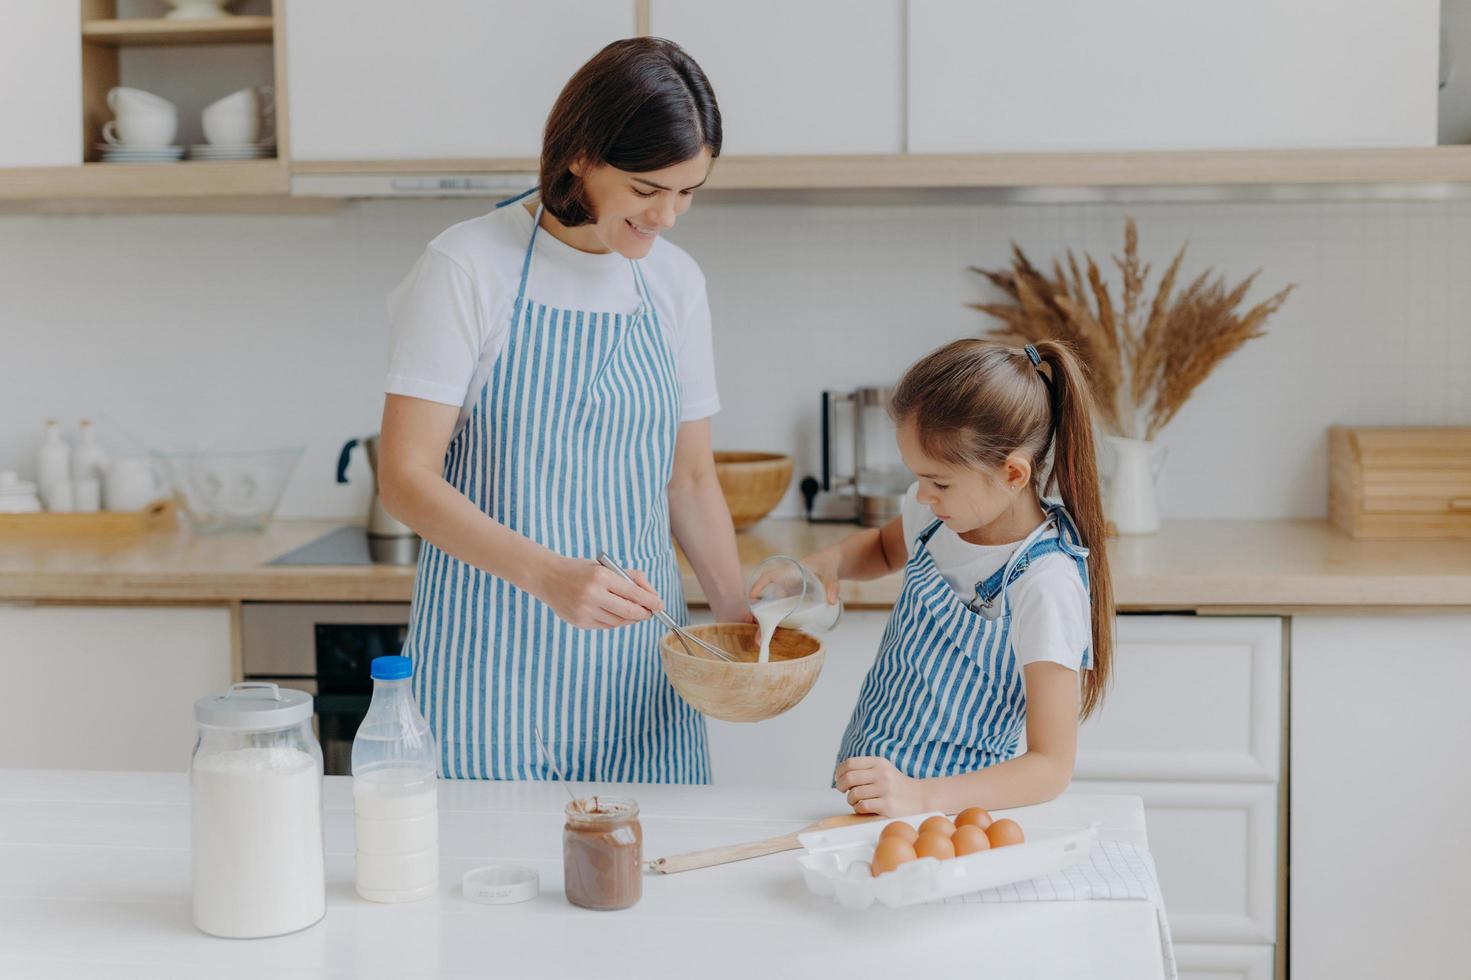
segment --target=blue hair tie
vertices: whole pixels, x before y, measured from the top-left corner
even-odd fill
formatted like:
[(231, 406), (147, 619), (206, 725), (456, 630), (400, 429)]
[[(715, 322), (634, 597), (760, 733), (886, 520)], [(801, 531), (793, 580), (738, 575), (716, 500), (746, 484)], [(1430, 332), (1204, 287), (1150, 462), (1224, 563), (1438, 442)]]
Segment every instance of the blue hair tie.
[(1036, 347), (1029, 343), (1024, 348), (1024, 352), (1034, 367), (1040, 367), (1041, 363), (1041, 359)]

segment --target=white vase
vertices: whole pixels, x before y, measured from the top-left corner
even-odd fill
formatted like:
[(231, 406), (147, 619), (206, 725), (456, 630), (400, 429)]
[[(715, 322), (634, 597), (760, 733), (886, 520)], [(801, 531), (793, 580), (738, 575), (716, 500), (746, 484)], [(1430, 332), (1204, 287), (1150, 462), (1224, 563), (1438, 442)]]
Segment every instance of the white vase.
[(1104, 435), (1104, 440), (1112, 452), (1112, 464), (1105, 488), (1105, 517), (1121, 535), (1142, 535), (1156, 533), (1161, 527), (1156, 496), (1156, 481), (1166, 455), (1163, 449), (1143, 440)]

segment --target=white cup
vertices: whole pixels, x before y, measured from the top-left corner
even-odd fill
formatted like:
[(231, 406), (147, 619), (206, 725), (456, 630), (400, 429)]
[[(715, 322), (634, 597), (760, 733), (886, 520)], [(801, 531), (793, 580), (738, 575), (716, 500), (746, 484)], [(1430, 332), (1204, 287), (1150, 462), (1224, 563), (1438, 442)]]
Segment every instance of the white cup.
[(261, 139), (262, 117), (271, 113), (273, 91), (268, 85), (258, 88), (246, 88), (230, 94), (208, 105), (202, 112), (201, 121), (206, 140), (211, 144), (255, 144)]
[(122, 86), (116, 86), (109, 90), (106, 100), (107, 107), (117, 114), (132, 109), (141, 109), (177, 115), (177, 106), (168, 100), (144, 90)]
[(126, 111), (119, 114), (117, 119), (106, 122), (102, 129), (103, 141), (116, 146), (137, 146), (158, 147), (171, 145), (178, 128), (177, 116), (138, 111)]
[(115, 459), (108, 468), (103, 488), (105, 510), (112, 511), (138, 511), (167, 494), (161, 475), (151, 460), (145, 456), (128, 456)]

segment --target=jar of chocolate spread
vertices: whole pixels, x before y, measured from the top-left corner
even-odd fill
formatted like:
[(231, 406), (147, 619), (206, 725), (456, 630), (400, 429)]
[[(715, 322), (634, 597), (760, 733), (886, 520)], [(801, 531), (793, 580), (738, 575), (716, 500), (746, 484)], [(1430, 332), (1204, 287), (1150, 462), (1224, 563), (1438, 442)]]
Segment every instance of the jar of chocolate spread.
[(642, 836), (637, 803), (633, 800), (593, 797), (570, 802), (565, 809), (564, 848), (564, 883), (566, 898), (573, 904), (593, 910), (615, 910), (629, 907), (640, 901), (642, 889)]

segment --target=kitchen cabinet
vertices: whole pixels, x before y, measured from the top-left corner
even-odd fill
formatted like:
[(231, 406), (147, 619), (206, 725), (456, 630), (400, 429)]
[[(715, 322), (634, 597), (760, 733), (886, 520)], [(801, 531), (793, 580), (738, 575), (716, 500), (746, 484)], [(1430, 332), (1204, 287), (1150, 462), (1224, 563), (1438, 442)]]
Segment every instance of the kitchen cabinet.
[(476, 0), (444, 0), (430, 4), (411, 4), (396, 0), (289, 0), (285, 4), (289, 98), (294, 160), (343, 160), (538, 157), (544, 120), (558, 93), (574, 71), (608, 42), (635, 33), (634, 0), (508, 0), (491, 4)]
[(1471, 904), (1471, 837), (1466, 833), (1471, 797), (1464, 752), (1471, 741), (1471, 715), (1465, 704), (1471, 684), (1471, 614), (1443, 614), (1339, 617), (1295, 616), (1292, 621), (1290, 895), (1290, 974), (1295, 977), (1373, 978), (1465, 976), (1471, 949), (1465, 911)]
[(975, 153), (1341, 147), (1432, 147), (1436, 143), (1439, 0), (1315, 0), (1286, 4), (1270, 0), (1245, 0), (1230, 4), (1193, 4), (1167, 0), (1127, 0), (1121, 3), (1082, 4), (1064, 0), (910, 0), (908, 7), (908, 150), (912, 153)]
[(1271, 947), (1196, 944), (1176, 942), (1174, 948), (1179, 980), (1274, 980), (1275, 963)]
[(32, 167), (74, 165), (82, 163), (82, 123), (78, 111), (82, 103), (82, 83), (80, 31), (81, 8), (78, 3), (53, 0), (10, 0), (0, 5), (0, 134), (0, 167)]
[(725, 137), (723, 152), (733, 155), (802, 154), (889, 154), (903, 151), (903, 0), (807, 0), (796, 4), (780, 0), (746, 0), (740, 3), (706, 4), (677, 0), (650, 0), (650, 33), (676, 41), (698, 61), (711, 82), (721, 107)]
[(1113, 680), (1101, 710), (1081, 726), (1073, 792), (1135, 793), (1144, 799), (1152, 846), (1183, 976), (1194, 970), (1269, 976), (1277, 939), (1279, 822), (1282, 765), (1283, 620), (1275, 617), (1215, 617), (1119, 615)]
[(0, 767), (182, 771), (187, 769), (196, 734), (192, 703), (199, 697), (225, 690), (231, 681), (231, 616), (227, 607), (141, 607), (0, 605), (0, 675), (0, 716), (5, 719), (5, 737), (0, 740)]

